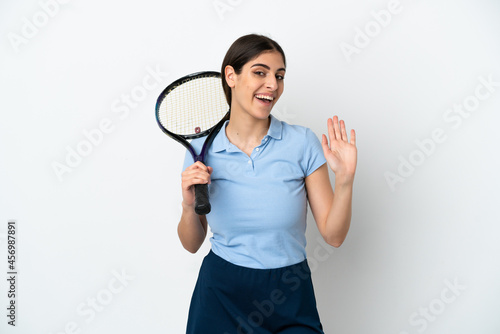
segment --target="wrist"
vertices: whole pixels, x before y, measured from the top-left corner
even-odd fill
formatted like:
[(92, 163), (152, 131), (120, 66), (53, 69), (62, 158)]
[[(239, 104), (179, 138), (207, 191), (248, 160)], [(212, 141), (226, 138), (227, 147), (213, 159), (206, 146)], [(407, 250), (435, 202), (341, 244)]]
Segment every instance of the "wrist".
[(335, 188), (340, 187), (344, 188), (348, 187), (347, 188), (351, 187), (352, 188), (354, 180), (354, 175), (341, 174), (339, 173), (337, 174), (335, 174)]
[(188, 212), (192, 212), (190, 211), (194, 212), (194, 203), (192, 204), (188, 204), (184, 201), (183, 200), (181, 204), (183, 211)]

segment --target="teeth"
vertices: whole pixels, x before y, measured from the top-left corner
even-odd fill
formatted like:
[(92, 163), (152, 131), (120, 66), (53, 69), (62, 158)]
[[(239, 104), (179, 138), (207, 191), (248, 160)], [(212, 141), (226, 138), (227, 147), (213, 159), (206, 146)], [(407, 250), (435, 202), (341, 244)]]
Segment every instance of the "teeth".
[(275, 99), (271, 96), (263, 95), (256, 95), (256, 98), (270, 100), (268, 101), (272, 101)]

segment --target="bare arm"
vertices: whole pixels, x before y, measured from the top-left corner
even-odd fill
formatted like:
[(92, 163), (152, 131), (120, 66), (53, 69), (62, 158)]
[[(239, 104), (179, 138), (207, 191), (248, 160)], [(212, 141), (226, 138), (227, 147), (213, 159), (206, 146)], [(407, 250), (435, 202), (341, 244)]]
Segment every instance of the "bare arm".
[(321, 234), (327, 243), (335, 247), (340, 247), (347, 235), (350, 226), (352, 206), (352, 192), (353, 188), (352, 183), (343, 185), (336, 179), (335, 191), (332, 190), (328, 174), (328, 166), (325, 164), (306, 178), (306, 188), (311, 209), (319, 230)]
[(197, 215), (194, 210), (195, 195), (194, 194), (194, 185), (199, 184), (210, 183), (210, 175), (212, 171), (212, 168), (206, 166), (200, 162), (197, 162), (187, 168), (182, 174), (182, 194), (183, 198), (182, 207), (183, 209), (180, 221), (178, 225), (178, 233), (180, 241), (185, 249), (192, 253), (196, 253), (204, 242), (207, 234), (207, 221), (205, 216)]
[(345, 128), (345, 125), (343, 121), (338, 122), (338, 117), (328, 120), (328, 128), (330, 143), (329, 147), (326, 135), (322, 135), (322, 145), (325, 157), (330, 167), (335, 174), (335, 191), (332, 190), (328, 174), (328, 169), (326, 164), (319, 168), (305, 179), (309, 202), (319, 230), (326, 242), (335, 247), (340, 247), (347, 235), (350, 225), (352, 209), (352, 199), (354, 176), (356, 168), (357, 158), (356, 138), (354, 130), (351, 130), (351, 142), (349, 143)]

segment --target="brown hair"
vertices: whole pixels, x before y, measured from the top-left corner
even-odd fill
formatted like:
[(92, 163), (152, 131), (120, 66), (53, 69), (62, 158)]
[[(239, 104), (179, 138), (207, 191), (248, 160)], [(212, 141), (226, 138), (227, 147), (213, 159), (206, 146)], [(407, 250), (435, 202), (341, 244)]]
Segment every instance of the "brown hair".
[(282, 55), (284, 63), (286, 67), (286, 61), (284, 52), (278, 43), (266, 36), (254, 34), (249, 34), (239, 38), (231, 45), (226, 54), (221, 67), (222, 84), (228, 104), (231, 105), (231, 89), (228, 85), (225, 79), (225, 69), (227, 65), (232, 66), (236, 74), (240, 74), (243, 66), (251, 60), (257, 57), (264, 52), (277, 51)]

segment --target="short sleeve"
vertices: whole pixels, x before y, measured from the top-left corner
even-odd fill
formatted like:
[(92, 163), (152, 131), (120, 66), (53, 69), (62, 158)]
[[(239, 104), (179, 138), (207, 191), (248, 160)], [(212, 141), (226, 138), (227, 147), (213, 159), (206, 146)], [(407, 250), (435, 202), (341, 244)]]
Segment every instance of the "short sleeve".
[(319, 140), (315, 134), (308, 128), (306, 128), (305, 136), (304, 151), (304, 158), (302, 161), (303, 166), (302, 167), (305, 173), (305, 176), (308, 176), (324, 164), (327, 162), (324, 156), (322, 146)]
[(182, 170), (183, 171), (188, 167), (194, 163), (193, 157), (192, 156), (190, 152), (186, 149), (184, 161), (183, 165)]
[[(195, 151), (196, 152), (200, 152), (206, 137), (200, 137), (202, 138), (198, 138), (191, 141), (191, 145)], [(183, 171), (188, 167), (194, 163), (194, 160), (190, 152), (186, 149), (184, 161), (182, 171)]]

